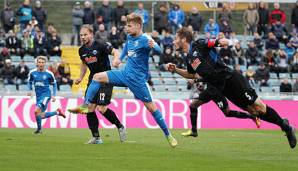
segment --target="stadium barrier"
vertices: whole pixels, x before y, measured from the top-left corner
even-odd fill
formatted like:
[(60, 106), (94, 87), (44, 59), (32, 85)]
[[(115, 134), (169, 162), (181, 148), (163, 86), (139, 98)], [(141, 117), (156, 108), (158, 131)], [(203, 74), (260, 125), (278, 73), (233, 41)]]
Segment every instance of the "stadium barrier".
[[(35, 103), (35, 99), (22, 96), (4, 96), (0, 98), (0, 128), (35, 128), (36, 126), (34, 114)], [(114, 110), (123, 124), (128, 128), (158, 128), (150, 114), (140, 101), (132, 99), (113, 99), (109, 107)], [(225, 118), (221, 112), (213, 102), (203, 105), (198, 111), (198, 128), (215, 129), (256, 129), (255, 125), (251, 120), (247, 119)], [(59, 107), (66, 112), (67, 118), (65, 120), (61, 117), (54, 117), (44, 120), (42, 124), (44, 128), (87, 128), (87, 123), (85, 115), (77, 115), (68, 113), (66, 109), (72, 108), (83, 102), (83, 98), (60, 98), (57, 98), (56, 102), (50, 102), (48, 108), (49, 111), (54, 111)], [(156, 104), (162, 113), (165, 114), (165, 119), (170, 128), (190, 128), (189, 112), (188, 107), (190, 100), (183, 100), (155, 99)], [(266, 101), (266, 103), (270, 105), (280, 113), (282, 117), (288, 118), (292, 124), (297, 128), (298, 124), (298, 101), (282, 100), (277, 101)], [(114, 128), (111, 124), (98, 113), (100, 128)], [(261, 129), (277, 129), (278, 127), (268, 123), (262, 122)], [(236, 108), (235, 106), (231, 105), (232, 110)]]

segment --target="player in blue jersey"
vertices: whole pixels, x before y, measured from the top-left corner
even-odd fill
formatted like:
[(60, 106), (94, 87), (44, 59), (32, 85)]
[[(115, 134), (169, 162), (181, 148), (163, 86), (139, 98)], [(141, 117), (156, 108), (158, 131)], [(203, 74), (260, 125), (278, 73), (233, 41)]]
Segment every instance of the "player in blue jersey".
[[(41, 134), (42, 133), (41, 128), (41, 123), (42, 119), (48, 118), (56, 115), (61, 116), (66, 119), (66, 117), (60, 108), (55, 111), (51, 112), (45, 112), (47, 108), (48, 103), (52, 98), (52, 102), (55, 102), (56, 91), (57, 89), (57, 84), (54, 76), (52, 72), (45, 69), (46, 61), (46, 57), (42, 56), (38, 56), (36, 60), (37, 62), (37, 68), (30, 71), (28, 79), (28, 85), (29, 91), (27, 95), (32, 97), (32, 86), (33, 84), (35, 88), (36, 100), (35, 116), (37, 124), (37, 130), (33, 133), (37, 134)], [(50, 85), (52, 84), (53, 86), (53, 94), (51, 94)]]
[(157, 123), (163, 131), (170, 145), (174, 148), (178, 144), (175, 138), (171, 134), (160, 111), (157, 108), (154, 102), (153, 102), (149, 87), (147, 83), (148, 75), (148, 67), (149, 53), (153, 47), (155, 51), (160, 52), (160, 48), (154, 41), (154, 40), (142, 32), (142, 18), (134, 13), (127, 16), (127, 29), (128, 37), (120, 57), (119, 63), (127, 56), (127, 63), (123, 70), (113, 70), (104, 72), (96, 73), (93, 77), (93, 79), (87, 90), (84, 104), (75, 108), (70, 110), (76, 111), (80, 111), (80, 113), (88, 113), (88, 105), (92, 100), (97, 91), (102, 87), (102, 84), (108, 83), (117, 86), (128, 87), (133, 93), (136, 99), (138, 99), (142, 101), (146, 107), (151, 113)]

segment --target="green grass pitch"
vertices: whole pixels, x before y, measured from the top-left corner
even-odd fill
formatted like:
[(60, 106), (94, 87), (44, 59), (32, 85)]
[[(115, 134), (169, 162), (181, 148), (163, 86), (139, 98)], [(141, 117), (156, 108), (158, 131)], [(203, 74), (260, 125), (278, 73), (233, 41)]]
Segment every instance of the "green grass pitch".
[(167, 170), (188, 171), (193, 170), (212, 171), (210, 170), (219, 171), (226, 170), (230, 171), (249, 170), (258, 170), (262, 171), (267, 170), (298, 171), (298, 149), (290, 149), (286, 138), (281, 131), (273, 130), (199, 130), (199, 137), (195, 138), (186, 138), (179, 135), (185, 130), (171, 130), (179, 143), (179, 147), (172, 149), (167, 142), (159, 129), (128, 129), (128, 138), (129, 142), (121, 144), (118, 137), (118, 133), (116, 129), (105, 129), (99, 130), (104, 141), (103, 145), (89, 145), (83, 144), (90, 138), (89, 129), (44, 129), (43, 135), (32, 135), (33, 129), (0, 129), (0, 171), (7, 171), (90, 171), (96, 170), (101, 171), (113, 171), (117, 170), (122, 171), (163, 171)]

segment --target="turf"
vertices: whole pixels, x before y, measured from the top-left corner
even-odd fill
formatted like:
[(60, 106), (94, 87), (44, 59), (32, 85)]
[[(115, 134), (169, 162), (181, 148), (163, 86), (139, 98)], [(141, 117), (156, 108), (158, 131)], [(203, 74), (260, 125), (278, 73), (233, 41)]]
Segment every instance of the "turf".
[(268, 170), (272, 171), (277, 170), (298, 170), (298, 149), (290, 149), (286, 139), (280, 131), (264, 130), (200, 130), (198, 138), (187, 138), (180, 136), (182, 130), (173, 130), (173, 133), (179, 142), (179, 146), (173, 150), (167, 143), (160, 130), (144, 129), (128, 129), (129, 142), (120, 144), (118, 137), (118, 132), (114, 129), (105, 129), (101, 131), (104, 142), (102, 145), (87, 145), (83, 144), (90, 138), (88, 129), (45, 129), (42, 135), (32, 135), (33, 129), (0, 129), (0, 170), (6, 171), (59, 170), (63, 171), (70, 170), (90, 171), (93, 170), (105, 171), (116, 170), (127, 171), (158, 170), (177, 170), (181, 171), (200, 170), (230, 170), (234, 171), (245, 170)]

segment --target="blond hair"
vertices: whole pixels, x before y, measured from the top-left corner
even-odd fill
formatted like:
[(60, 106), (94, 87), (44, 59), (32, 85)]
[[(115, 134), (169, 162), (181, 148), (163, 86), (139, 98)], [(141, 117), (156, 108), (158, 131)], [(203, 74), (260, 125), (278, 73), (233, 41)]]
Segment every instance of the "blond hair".
[(130, 23), (131, 22), (136, 24), (140, 24), (142, 27), (143, 23), (143, 20), (141, 16), (135, 13), (130, 13), (132, 14), (127, 15), (127, 23)]
[(47, 62), (47, 57), (45, 56), (37, 56), (36, 61), (37, 63), (39, 59), (40, 60), (45, 60), (43, 61)]
[(95, 32), (94, 31), (93, 28), (94, 27), (89, 24), (85, 24), (81, 26), (81, 31), (82, 29), (86, 29), (91, 33)]

